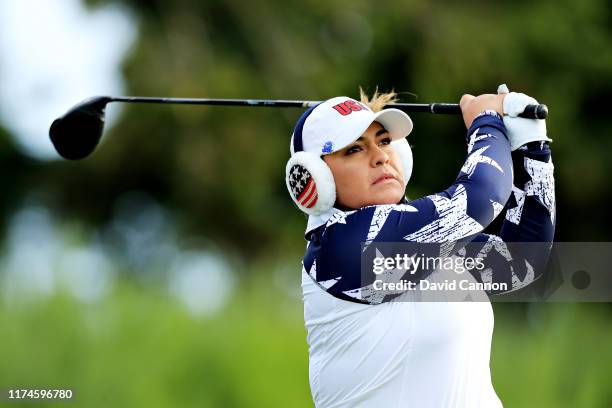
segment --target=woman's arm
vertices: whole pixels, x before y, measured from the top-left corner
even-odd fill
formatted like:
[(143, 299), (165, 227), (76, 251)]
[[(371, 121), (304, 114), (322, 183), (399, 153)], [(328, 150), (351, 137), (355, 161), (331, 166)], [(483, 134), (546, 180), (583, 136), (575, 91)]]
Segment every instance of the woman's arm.
[(411, 201), (410, 205), (424, 212), (432, 203), (436, 212), (420, 220), (424, 226), (407, 233), (402, 218), (402, 214), (398, 213), (395, 225), (397, 234), (395, 240), (422, 242), (449, 242), (462, 240), (480, 232), (490, 224), (503, 208), (510, 195), (512, 186), (512, 163), (508, 141), (505, 135), (505, 128), (500, 116), (493, 112), (486, 112), (475, 119), (468, 131), (467, 148), (468, 154), (456, 180), (449, 188), (437, 194)]
[(548, 142), (531, 142), (512, 153), (515, 174), (512, 195), (507, 204), (504, 222), (498, 235), (479, 234), (467, 248), (466, 256), (483, 258), (485, 268), (480, 271), (473, 270), (472, 273), (478, 281), (485, 282), (507, 283), (507, 291), (491, 291), (490, 294), (495, 294), (515, 291), (528, 285), (539, 278), (545, 270), (554, 236), (555, 224), (555, 186), (551, 153)]

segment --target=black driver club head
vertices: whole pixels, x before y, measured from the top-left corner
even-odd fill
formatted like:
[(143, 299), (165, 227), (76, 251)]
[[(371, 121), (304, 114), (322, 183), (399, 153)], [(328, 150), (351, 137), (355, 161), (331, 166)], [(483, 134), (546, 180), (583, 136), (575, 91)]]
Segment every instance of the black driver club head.
[(50, 138), (57, 152), (66, 159), (73, 160), (79, 160), (88, 156), (96, 147), (102, 135), (104, 126), (106, 104), (112, 100), (109, 96), (98, 96), (86, 100), (73, 107), (63, 116), (53, 121), (49, 131)]

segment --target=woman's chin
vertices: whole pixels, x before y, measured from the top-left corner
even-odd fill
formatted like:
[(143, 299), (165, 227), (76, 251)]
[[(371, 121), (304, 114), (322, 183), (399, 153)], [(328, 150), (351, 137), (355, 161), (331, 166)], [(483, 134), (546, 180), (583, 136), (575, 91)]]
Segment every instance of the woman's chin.
[(373, 204), (376, 205), (393, 204), (397, 204), (401, 200), (405, 193), (405, 190), (397, 183), (392, 183), (381, 186), (375, 186), (372, 196), (373, 196)]

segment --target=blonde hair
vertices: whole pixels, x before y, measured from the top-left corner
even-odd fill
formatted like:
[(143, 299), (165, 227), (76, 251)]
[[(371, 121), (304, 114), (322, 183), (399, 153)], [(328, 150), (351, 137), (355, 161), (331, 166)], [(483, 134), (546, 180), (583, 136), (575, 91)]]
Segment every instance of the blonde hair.
[(360, 97), (360, 101), (368, 106), (373, 112), (377, 112), (383, 109), (385, 105), (398, 101), (397, 93), (392, 90), (389, 92), (383, 93), (379, 93), (377, 86), (374, 93), (370, 99), (362, 88), (363, 87), (359, 87)]

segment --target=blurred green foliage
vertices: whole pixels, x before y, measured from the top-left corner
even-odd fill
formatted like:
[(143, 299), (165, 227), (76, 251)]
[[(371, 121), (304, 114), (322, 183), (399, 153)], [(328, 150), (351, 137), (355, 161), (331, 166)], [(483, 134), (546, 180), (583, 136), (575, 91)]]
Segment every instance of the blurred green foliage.
[[(258, 290), (249, 292), (245, 286), (235, 302), (221, 314), (194, 319), (182, 306), (164, 292), (153, 288), (123, 283), (103, 303), (83, 306), (67, 295), (58, 295), (49, 300), (15, 304), (0, 308), (0, 325), (3, 329), (0, 358), (3, 362), (0, 377), (3, 388), (29, 388), (72, 389), (76, 407), (269, 407), (308, 406), (309, 397), (305, 330), (301, 321), (301, 303), (295, 300), (289, 304), (276, 293), (273, 299), (286, 307), (279, 309), (262, 285), (257, 285)], [(41, 406), (39, 402), (28, 406)]]
[[(75, 399), (69, 406), (90, 407), (277, 407), (312, 407), (309, 390), (307, 352), (300, 300), (289, 298), (277, 290), (271, 290), (267, 280), (253, 277), (223, 313), (208, 317), (194, 318), (180, 305), (160, 291), (123, 282), (117, 285), (114, 295), (99, 304), (81, 305), (68, 296), (59, 295), (45, 302), (24, 303), (0, 308), (0, 325), (3, 329), (2, 337), (0, 383), (8, 387), (30, 386), (71, 388)], [(609, 379), (612, 356), (609, 352), (612, 336), (608, 311), (600, 305), (531, 304), (529, 320), (515, 321), (512, 310), (521, 305), (497, 305), (492, 355), (492, 379), (497, 392), (506, 407), (609, 407), (612, 401)], [(41, 406), (36, 404), (23, 403), (18, 406)]]

